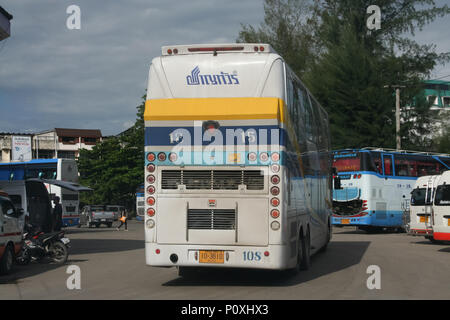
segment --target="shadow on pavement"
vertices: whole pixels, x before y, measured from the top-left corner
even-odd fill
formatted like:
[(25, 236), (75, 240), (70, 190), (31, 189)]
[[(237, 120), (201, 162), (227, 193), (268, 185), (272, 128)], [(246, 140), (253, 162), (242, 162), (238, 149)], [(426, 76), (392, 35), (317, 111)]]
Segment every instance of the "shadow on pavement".
[(110, 252), (116, 252), (133, 250), (145, 248), (145, 242), (142, 240), (136, 240), (114, 239), (71, 239), (71, 246), (69, 249), (69, 255), (90, 254)]
[(366, 251), (370, 244), (370, 241), (359, 242), (351, 241), (331, 241), (325, 253), (319, 253), (312, 257), (312, 265), (310, 270), (301, 272), (294, 276), (290, 276), (288, 272), (284, 271), (260, 270), (243, 269), (209, 268), (202, 270), (188, 278), (178, 278), (162, 284), (164, 286), (294, 286), (350, 267), (359, 264)]
[(70, 255), (68, 260), (65, 264), (61, 265), (43, 262), (32, 262), (27, 265), (15, 265), (12, 271), (8, 275), (0, 276), (0, 284), (17, 284), (23, 279), (30, 277), (53, 270), (60, 268), (66, 268), (70, 265), (74, 263), (84, 262), (89, 260), (84, 260), (70, 259)]

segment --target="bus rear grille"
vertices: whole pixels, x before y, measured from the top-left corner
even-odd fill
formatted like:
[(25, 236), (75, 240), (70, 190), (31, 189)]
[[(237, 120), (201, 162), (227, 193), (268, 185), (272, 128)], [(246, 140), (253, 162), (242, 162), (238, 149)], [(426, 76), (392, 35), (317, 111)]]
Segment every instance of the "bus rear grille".
[(236, 217), (234, 209), (188, 209), (188, 229), (213, 230), (235, 230), (235, 219)]
[(163, 190), (177, 189), (179, 185), (185, 185), (187, 190), (238, 190), (240, 185), (246, 185), (247, 190), (264, 190), (264, 172), (261, 170), (162, 170), (162, 178), (161, 185)]

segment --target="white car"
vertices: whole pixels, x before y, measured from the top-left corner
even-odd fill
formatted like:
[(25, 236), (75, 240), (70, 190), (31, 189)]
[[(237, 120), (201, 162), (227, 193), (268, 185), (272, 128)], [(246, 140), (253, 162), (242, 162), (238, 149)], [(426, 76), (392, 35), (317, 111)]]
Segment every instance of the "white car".
[(15, 256), (21, 249), (22, 237), (22, 232), (23, 230), (19, 219), (23, 214), (23, 209), (16, 209), (13, 204), (7, 193), (0, 191), (0, 274), (5, 274), (10, 272), (14, 264)]

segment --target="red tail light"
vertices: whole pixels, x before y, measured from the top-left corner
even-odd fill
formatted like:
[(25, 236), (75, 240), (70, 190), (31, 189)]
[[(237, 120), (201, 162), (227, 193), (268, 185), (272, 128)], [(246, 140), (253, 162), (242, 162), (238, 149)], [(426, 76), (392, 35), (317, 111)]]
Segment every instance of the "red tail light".
[(150, 194), (154, 194), (155, 190), (155, 187), (151, 185), (151, 187), (150, 185), (147, 189), (147, 192)]
[(162, 152), (158, 154), (158, 160), (162, 162), (166, 160), (166, 154)]
[(156, 158), (154, 153), (149, 153), (148, 152), (147, 159), (149, 162), (153, 162), (155, 159)]
[(271, 201), (271, 205), (275, 207), (277, 207), (280, 203), (279, 199), (277, 198), (272, 198)]
[(279, 176), (275, 175), (271, 177), (271, 181), (273, 184), (277, 184), (281, 181), (280, 180)]
[(147, 204), (151, 206), (153, 206), (155, 203), (155, 198), (151, 197), (148, 197), (147, 200)]
[(270, 190), (272, 195), (276, 196), (279, 195), (280, 191), (278, 187), (272, 187)]
[(279, 161), (280, 157), (279, 153), (275, 152), (271, 154), (271, 158), (273, 162), (275, 162)]
[(155, 171), (155, 166), (154, 164), (150, 164), (148, 165), (147, 166), (147, 171), (151, 173)]
[(275, 209), (273, 209), (270, 214), (271, 214), (271, 217), (275, 219), (279, 217), (280, 215), (280, 214), (279, 210)]
[(151, 184), (153, 184), (155, 181), (155, 176), (153, 175), (148, 175), (147, 178), (147, 182)]
[(147, 214), (148, 216), (153, 217), (155, 214), (155, 210), (153, 208), (149, 208), (148, 210), (147, 208)]

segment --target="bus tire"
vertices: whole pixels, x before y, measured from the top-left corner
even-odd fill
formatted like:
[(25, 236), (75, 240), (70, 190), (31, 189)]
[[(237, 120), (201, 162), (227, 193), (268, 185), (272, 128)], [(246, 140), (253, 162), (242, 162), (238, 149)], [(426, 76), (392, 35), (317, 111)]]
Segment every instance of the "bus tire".
[(302, 251), (303, 252), (299, 268), (301, 270), (307, 270), (310, 268), (311, 264), (311, 258), (310, 253), (311, 255), (310, 237), (310, 233), (308, 228), (306, 235), (302, 237), (301, 241)]
[(6, 247), (2, 257), (0, 260), (0, 274), (7, 274), (12, 270), (14, 261), (14, 253), (13, 248), (9, 243)]

